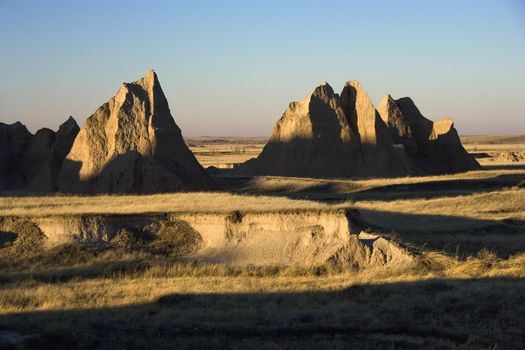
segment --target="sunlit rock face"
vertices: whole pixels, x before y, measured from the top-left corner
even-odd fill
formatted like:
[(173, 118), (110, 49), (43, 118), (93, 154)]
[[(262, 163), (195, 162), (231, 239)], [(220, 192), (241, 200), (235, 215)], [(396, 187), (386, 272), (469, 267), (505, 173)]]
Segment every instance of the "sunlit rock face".
[[(242, 166), (240, 170), (255, 174), (270, 175), (314, 177), (336, 177), (351, 173), (353, 166), (360, 164), (361, 160), (358, 153), (358, 140), (351, 134), (351, 127), (344, 113), (339, 97), (328, 84), (324, 83), (318, 87), (300, 102), (292, 102), (274, 127), (268, 143), (256, 161)], [(341, 158), (347, 161), (341, 162)]]
[(96, 110), (94, 114), (87, 119), (85, 125), (80, 131), (65, 161), (59, 177), (59, 190), (65, 192), (94, 193), (150, 193), (192, 190), (203, 190), (216, 188), (215, 184), (202, 168), (184, 142), (181, 133), (172, 116), (155, 72), (151, 70), (142, 78), (132, 83), (124, 83), (115, 96)]
[(355, 170), (350, 176), (380, 177), (391, 177), (411, 175), (419, 175), (421, 172), (406, 154), (402, 146), (396, 145), (393, 142), (391, 133), (388, 127), (381, 118), (374, 106), (369, 96), (360, 83), (356, 81), (348, 81), (345, 85), (341, 94), (341, 99), (344, 110), (354, 133), (359, 141), (359, 148), (363, 162), (361, 167)]
[(358, 81), (347, 81), (340, 96), (334, 93), (332, 88), (325, 82), (300, 102), (292, 102), (274, 127), (268, 143), (258, 157), (250, 160), (235, 169), (236, 174), (257, 175), (272, 175), (306, 177), (393, 177), (415, 175), (451, 173), (479, 169), (479, 164), (464, 149), (450, 119), (434, 122), (423, 117), (410, 98), (395, 100), (389, 95), (384, 97), (377, 111), (369, 96)]
[(58, 174), (66, 155), (69, 151), (79, 129), (78, 125), (73, 118), (69, 117), (67, 121), (62, 124), (57, 132), (46, 128), (39, 129), (33, 136), (24, 125), (19, 122), (9, 125), (0, 123), (0, 190), (50, 192), (55, 191)]

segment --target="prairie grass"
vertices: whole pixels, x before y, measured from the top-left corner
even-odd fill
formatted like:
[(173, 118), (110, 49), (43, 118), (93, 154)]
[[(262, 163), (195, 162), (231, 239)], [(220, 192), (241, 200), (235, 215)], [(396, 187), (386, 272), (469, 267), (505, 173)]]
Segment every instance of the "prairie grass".
[(521, 254), (505, 260), (499, 259), (488, 251), (463, 261), (436, 253), (424, 254), (410, 266), (394, 270), (338, 271), (297, 267), (235, 267), (223, 265), (172, 263), (159, 263), (140, 268), (111, 271), (104, 269), (87, 274), (75, 273), (63, 279), (64, 271), (47, 271), (47, 279), (37, 272), (27, 275), (1, 275), (3, 283), (0, 288), (0, 327), (21, 336), (25, 347), (79, 348), (141, 348), (154, 346), (158, 348), (233, 347), (265, 347), (267, 342), (287, 348), (356, 346), (360, 348), (383, 347), (465, 348), (520, 347), (522, 306), (520, 299), (525, 291), (525, 255)]
[[(53, 196), (0, 198), (0, 217), (91, 214), (132, 214), (172, 212), (225, 213), (233, 220), (248, 211), (358, 210), (360, 228), (389, 236), (411, 247), (415, 257), (412, 263), (394, 268), (382, 267), (360, 270), (327, 264), (316, 266), (238, 266), (189, 262), (180, 257), (186, 248), (198, 245), (199, 241), (188, 227), (183, 227), (185, 235), (173, 234), (182, 228), (168, 225), (162, 228), (158, 240), (143, 239), (122, 230), (105, 250), (70, 243), (44, 251), (31, 239), (34, 228), (26, 225), (18, 230), (25, 233), (12, 242), (1, 242), (0, 267), (0, 348), (116, 349), (121, 348), (252, 348), (281, 349), (354, 348), (505, 349), (524, 348), (525, 242), (523, 235), (525, 216), (525, 190), (519, 184), (525, 176), (525, 170), (471, 171), (465, 174), (393, 179), (307, 179), (268, 177), (252, 178), (231, 189), (254, 194), (206, 193), (187, 193), (145, 196)], [(201, 156), (210, 164), (221, 164), (248, 153), (221, 139), (222, 146), (205, 138)], [(451, 181), (471, 181), (479, 187), (454, 190), (446, 188)], [(436, 184), (435, 192), (418, 190), (418, 184)], [(468, 251), (456, 249), (455, 245), (470, 246)], [(254, 145), (244, 139), (246, 148)]]
[[(525, 189), (506, 190), (483, 193), (478, 193), (467, 195), (435, 198), (430, 200), (426, 198), (408, 199), (403, 199), (388, 201), (375, 200), (367, 201), (358, 201), (353, 203), (354, 207), (360, 209), (368, 209), (381, 212), (395, 213), (426, 216), (440, 215), (483, 220), (501, 220), (511, 218), (522, 220), (525, 219)], [(382, 222), (389, 227), (396, 227), (394, 222)], [(420, 225), (421, 222), (414, 223), (414, 225)], [(429, 229), (433, 227), (424, 226)]]
[(197, 213), (201, 212), (210, 213), (226, 213), (240, 209), (247, 212), (274, 212), (282, 210), (331, 210), (331, 205), (305, 200), (294, 200), (281, 197), (277, 197), (204, 192), (194, 193), (182, 193), (147, 195), (111, 195), (89, 196), (66, 196), (52, 195), (48, 196), (6, 197), (0, 197), (0, 216), (36, 216), (59, 215), (100, 214), (132, 214), (155, 213)]
[[(95, 308), (150, 302), (166, 294), (173, 293), (258, 293), (322, 291), (340, 290), (358, 284), (380, 284), (442, 279), (464, 280), (475, 278), (525, 278), (525, 253), (519, 254), (508, 259), (500, 259), (489, 251), (484, 250), (475, 255), (463, 260), (435, 252), (427, 252), (420, 255), (412, 264), (399, 268), (381, 268), (362, 270), (346, 270), (334, 269), (329, 266), (306, 267), (300, 266), (281, 267), (277, 266), (237, 266), (160, 260), (119, 266), (112, 269), (107, 266), (97, 269), (96, 265), (83, 269), (79, 265), (75, 275), (66, 269), (51, 269), (34, 271), (30, 274), (12, 273), (1, 273), (0, 278), (3, 282), (0, 291), (0, 313), (37, 310)], [(20, 299), (31, 302), (19, 303)]]
[[(305, 191), (325, 188), (330, 185), (335, 193), (347, 193), (369, 189), (394, 185), (404, 185), (428, 183), (436, 183), (455, 180), (492, 180), (497, 181), (498, 177), (505, 176), (525, 177), (525, 170), (521, 169), (506, 169), (502, 170), (486, 170), (472, 171), (463, 173), (428, 176), (389, 178), (366, 178), (344, 179), (325, 179), (303, 178), (296, 178), (272, 176), (266, 176), (256, 177), (247, 183), (243, 190), (247, 190), (259, 192), (286, 191), (290, 192)], [(441, 190), (446, 190), (446, 184), (443, 184)]]

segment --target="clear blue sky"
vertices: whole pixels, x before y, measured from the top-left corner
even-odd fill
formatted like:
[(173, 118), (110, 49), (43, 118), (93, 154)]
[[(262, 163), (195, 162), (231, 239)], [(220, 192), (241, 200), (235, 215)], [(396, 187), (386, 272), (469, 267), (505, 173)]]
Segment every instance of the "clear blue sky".
[(268, 135), (272, 126), (292, 100), (301, 99), (323, 81), (328, 81), (338, 93), (346, 80), (359, 80), (368, 91), (376, 105), (386, 92), (396, 97), (411, 96), (424, 114), (433, 119), (452, 116), (461, 134), (498, 134), (525, 133), (525, 0), (350, 1), (266, 0), (254, 1), (76, 1), (0, 0), (0, 122), (22, 121), (33, 131), (43, 126), (55, 128), (71, 114), (81, 123), (115, 93), (122, 82), (135, 80), (152, 68), (156, 70), (176, 121), (186, 136), (207, 135)]

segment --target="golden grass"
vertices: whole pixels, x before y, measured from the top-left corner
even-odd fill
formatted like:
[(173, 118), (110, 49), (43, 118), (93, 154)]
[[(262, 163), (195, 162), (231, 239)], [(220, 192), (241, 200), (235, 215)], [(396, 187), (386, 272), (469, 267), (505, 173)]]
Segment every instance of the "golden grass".
[[(337, 179), (329, 180), (256, 177), (244, 188), (256, 192), (275, 192), (283, 196), (239, 195), (224, 193), (186, 193), (142, 196), (94, 196), (0, 197), (0, 216), (29, 216), (95, 214), (129, 214), (174, 212), (229, 213), (235, 210), (263, 212), (358, 208), (365, 220), (388, 229), (413, 232), (400, 237), (406, 240), (412, 233), (415, 242), (441, 239), (454, 244), (475, 240), (477, 253), (469, 256), (444, 254), (437, 250), (422, 249), (411, 264), (394, 269), (380, 268), (357, 271), (326, 265), (313, 267), (239, 266), (180, 262), (177, 258), (108, 250), (94, 253), (89, 248), (69, 247), (41, 252), (50, 256), (42, 262), (6, 265), (0, 274), (0, 330), (13, 330), (29, 337), (32, 348), (149, 348), (219, 348), (230, 347), (246, 333), (249, 340), (234, 345), (240, 348), (306, 348), (362, 347), (373, 348), (520, 348), (522, 336), (522, 301), (525, 290), (525, 253), (521, 250), (505, 259), (482, 247), (489, 244), (523, 247), (521, 235), (477, 234), (474, 228), (500, 223), (521, 228), (525, 219), (525, 189), (511, 186), (490, 192), (446, 191), (446, 180), (497, 181), (498, 177), (518, 179), (525, 175), (525, 170), (493, 170), (451, 175), (392, 179)], [(199, 159), (207, 165), (222, 165), (241, 159), (249, 152), (220, 139), (221, 144), (204, 138), (203, 145), (193, 145)], [(396, 195), (388, 198), (380, 191), (369, 196), (351, 197), (355, 193), (393, 185), (414, 185), (434, 182), (443, 184), (439, 194), (430, 198), (403, 198), (416, 186), (385, 190)], [(315, 198), (345, 200), (332, 205), (314, 201), (287, 199), (294, 193)], [(255, 152), (258, 147), (243, 139), (243, 145)], [(0, 333), (0, 348), (4, 345), (4, 333)], [(335, 333), (314, 333), (319, 329)], [(284, 339), (290, 330), (293, 339)]]
[(202, 193), (182, 193), (147, 195), (112, 195), (90, 196), (59, 196), (55, 195), (35, 197), (0, 197), (0, 216), (37, 216), (60, 215), (97, 214), (128, 214), (151, 213), (217, 213), (226, 213), (235, 210), (242, 210), (248, 212), (274, 212), (284, 210), (296, 211), (311, 210), (328, 210), (333, 209), (331, 205), (305, 200), (294, 200), (282, 197), (259, 196), (222, 193), (200, 192)]
[(483, 193), (478, 193), (461, 196), (452, 196), (435, 198), (430, 200), (425, 198), (409, 199), (404, 199), (388, 201), (375, 200), (371, 201), (358, 201), (352, 204), (359, 209), (368, 209), (381, 212), (402, 213), (413, 215), (439, 215), (486, 220), (500, 220), (509, 218), (522, 220), (525, 219), (525, 189), (512, 189)]
[[(287, 177), (268, 176), (254, 177), (247, 185), (247, 189), (260, 192), (281, 190), (284, 191), (303, 191), (318, 186), (327, 185), (334, 185), (341, 193), (354, 191), (357, 189), (361, 190), (393, 185), (405, 185), (423, 183), (457, 180), (487, 180), (503, 176), (521, 176), (525, 177), (525, 170), (521, 169), (507, 169), (503, 170), (486, 170), (472, 171), (463, 173), (429, 176), (389, 178), (338, 179), (293, 178)], [(444, 185), (442, 190), (446, 190), (446, 185)]]
[[(48, 271), (48, 279), (52, 282), (43, 282), (30, 278), (12, 281), (4, 284), (0, 291), (0, 314), (24, 311), (111, 307), (152, 302), (164, 295), (178, 293), (184, 294), (221, 293), (231, 294), (242, 293), (289, 293), (338, 291), (354, 285), (371, 284), (378, 285), (394, 283), (446, 279), (494, 278), (499, 277), (525, 278), (525, 254), (517, 255), (505, 260), (499, 259), (488, 252), (463, 261), (438, 253), (426, 253), (417, 259), (414, 264), (401, 269), (374, 269), (358, 272), (332, 273), (327, 269), (322, 275), (318, 275), (318, 270), (298, 267), (278, 268), (229, 267), (224, 265), (183, 264), (179, 263), (153, 265), (145, 270), (119, 272), (108, 275), (101, 271), (102, 277), (86, 278), (81, 277), (59, 283), (53, 282)], [(61, 272), (57, 270), (56, 274), (59, 281)]]

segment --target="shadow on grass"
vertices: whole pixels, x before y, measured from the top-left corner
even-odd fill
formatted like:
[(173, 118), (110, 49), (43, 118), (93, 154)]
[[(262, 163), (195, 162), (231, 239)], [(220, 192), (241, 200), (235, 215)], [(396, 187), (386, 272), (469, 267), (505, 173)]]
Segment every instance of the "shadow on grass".
[(351, 193), (348, 198), (354, 200), (392, 200), (422, 198), (430, 199), (453, 195), (468, 195), (478, 193), (497, 191), (519, 185), (521, 181), (525, 180), (525, 174), (508, 174), (486, 179), (464, 179), (440, 180), (409, 184), (400, 184), (388, 185)]
[(346, 214), (349, 221), (354, 226), (354, 230), (362, 230), (376, 233), (386, 236), (394, 237), (399, 242), (418, 247), (425, 246), (426, 249), (442, 251), (452, 254), (457, 254), (461, 257), (472, 255), (484, 248), (488, 248), (502, 258), (506, 258), (510, 255), (525, 251), (525, 221), (521, 220), (507, 219), (499, 220), (479, 219), (461, 216), (445, 215), (412, 214), (397, 212), (392, 212), (364, 209), (348, 210)]
[[(268, 195), (283, 196), (294, 199), (305, 199), (330, 203), (335, 201), (354, 200), (366, 201), (371, 200), (391, 201), (395, 200), (424, 198), (429, 199), (447, 196), (464, 195), (496, 191), (521, 185), (525, 179), (525, 174), (503, 174), (491, 178), (479, 179), (464, 179), (434, 180), (423, 182), (407, 184), (395, 184), (363, 189), (363, 185), (352, 183), (347, 180), (297, 179), (302, 185), (300, 190), (294, 189), (290, 183), (272, 186), (271, 189), (258, 188), (257, 184), (253, 184), (254, 178), (248, 177), (230, 177), (216, 178), (223, 188), (234, 193), (251, 193)], [(283, 178), (291, 182), (291, 179)]]
[(509, 164), (493, 165), (487, 164), (483, 165), (483, 168), (487, 170), (525, 170), (525, 164), (521, 163), (523, 164)]
[(525, 298), (525, 280), (516, 278), (493, 278), (470, 280), (434, 280), (367, 285), (356, 285), (340, 291), (329, 292), (173, 294), (160, 297), (155, 302), (117, 307), (91, 309), (20, 312), (0, 315), (0, 341), (16, 343), (21, 348), (221, 348), (290, 348), (294, 349), (345, 348), (375, 349), (379, 348), (412, 349), (428, 348), (445, 349), (463, 345), (467, 348), (522, 348), (525, 344)]

